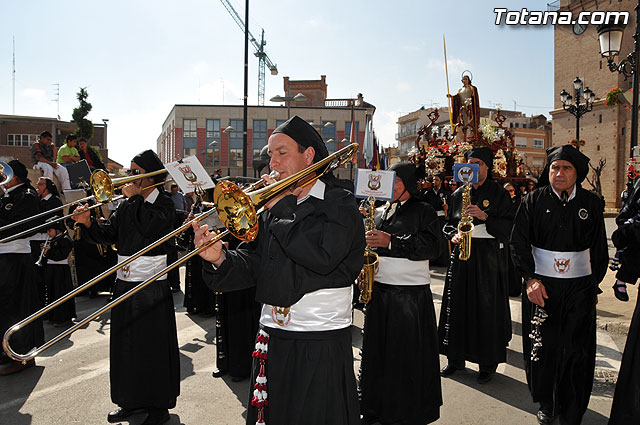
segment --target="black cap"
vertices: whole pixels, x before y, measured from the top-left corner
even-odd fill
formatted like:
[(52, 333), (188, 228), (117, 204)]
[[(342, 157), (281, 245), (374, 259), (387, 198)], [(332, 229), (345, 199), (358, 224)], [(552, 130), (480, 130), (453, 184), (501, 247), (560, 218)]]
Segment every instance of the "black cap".
[(8, 165), (12, 168), (14, 175), (18, 177), (23, 183), (29, 182), (30, 181), (27, 176), (28, 176), (28, 172), (24, 164), (22, 164), (19, 160), (15, 159), (8, 162)]
[(314, 160), (313, 158), (314, 163), (319, 161), (329, 155), (327, 148), (320, 134), (307, 122), (298, 116), (296, 115), (283, 123), (274, 130), (272, 134), (283, 133), (290, 137), (304, 148), (313, 147), (315, 151)]
[(480, 147), (475, 147), (466, 151), (465, 154), (465, 159), (469, 160), (471, 158), (476, 158), (481, 160), (485, 163), (491, 173), (493, 166), (493, 151), (487, 147), (482, 146)]
[(397, 163), (392, 165), (389, 169), (391, 171), (395, 171), (397, 177), (401, 179), (407, 191), (412, 195), (418, 194), (417, 182), (422, 176), (419, 168), (415, 164), (409, 163)]
[[(134, 157), (132, 161), (145, 170), (146, 173), (159, 170), (164, 169), (164, 165), (158, 156), (154, 151), (150, 150), (145, 150)], [(160, 182), (164, 180), (166, 176), (162, 174), (160, 174), (153, 177), (156, 183)]]
[(538, 182), (537, 187), (545, 186), (549, 184), (549, 174), (550, 166), (554, 161), (561, 160), (565, 160), (571, 163), (576, 168), (577, 176), (576, 182), (579, 184), (583, 182), (587, 175), (589, 170), (589, 165), (590, 159), (576, 148), (569, 144), (566, 145), (556, 146), (547, 149), (547, 163)]

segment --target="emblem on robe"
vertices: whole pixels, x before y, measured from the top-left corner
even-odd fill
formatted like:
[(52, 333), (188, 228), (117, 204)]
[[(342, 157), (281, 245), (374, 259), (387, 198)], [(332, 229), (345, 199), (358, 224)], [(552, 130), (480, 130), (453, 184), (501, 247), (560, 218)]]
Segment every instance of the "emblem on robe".
[(290, 307), (286, 307), (272, 306), (272, 318), (278, 325), (282, 326), (286, 326), (290, 322), (291, 318)]
[(198, 179), (197, 175), (193, 172), (189, 164), (183, 164), (185, 165), (178, 166), (179, 171), (183, 174), (186, 180), (192, 182), (196, 181)]
[(485, 207), (485, 208), (489, 206), (490, 202), (488, 199), (485, 199), (483, 202), (483, 207)]
[(378, 190), (381, 186), (381, 181), (380, 181), (382, 176), (379, 174), (375, 174), (371, 173), (373, 174), (369, 174), (369, 179), (367, 185), (371, 190)]
[(578, 212), (578, 215), (580, 219), (585, 220), (588, 218), (588, 213), (586, 209), (585, 208), (581, 208)]
[(569, 271), (570, 267), (570, 259), (558, 258), (554, 258), (554, 269), (557, 273), (562, 274), (566, 273)]
[(5, 205), (5, 209), (6, 211), (10, 211), (13, 207), (13, 204), (11, 203), (9, 203)]
[(122, 274), (125, 279), (127, 279), (129, 278), (131, 274), (130, 265), (126, 265), (126, 266), (121, 267)]

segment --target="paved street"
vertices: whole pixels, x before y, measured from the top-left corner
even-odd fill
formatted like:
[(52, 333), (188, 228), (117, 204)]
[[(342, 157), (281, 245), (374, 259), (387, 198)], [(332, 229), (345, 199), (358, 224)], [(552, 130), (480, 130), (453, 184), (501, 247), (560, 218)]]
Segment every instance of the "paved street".
[[(52, 348), (37, 359), (37, 367), (16, 375), (0, 378), (0, 425), (106, 424), (106, 414), (114, 408), (109, 398), (109, 377), (108, 346), (110, 323), (107, 314)], [(179, 340), (181, 367), (181, 393), (176, 408), (172, 410), (170, 424), (198, 425), (203, 424), (244, 424), (249, 382), (232, 383), (228, 378), (215, 379), (210, 376), (215, 366), (215, 317), (189, 316), (182, 306), (182, 292), (174, 295)], [(497, 376), (489, 384), (481, 385), (476, 382), (477, 367), (472, 365), (464, 372), (442, 381), (444, 403), (438, 424), (537, 424), (534, 415), (538, 407), (532, 403), (527, 389), (523, 370), (520, 301), (512, 297), (513, 337), (508, 350), (507, 363), (500, 365)], [(583, 424), (588, 425), (606, 424), (624, 342), (624, 327), (629, 321), (637, 295), (636, 287), (630, 288), (631, 301), (627, 304), (612, 300), (610, 285), (611, 275), (602, 286), (604, 291), (599, 306), (599, 318), (601, 328), (598, 332), (598, 359), (593, 394)], [(354, 369), (358, 370), (363, 314), (356, 310), (352, 329), (353, 337)], [(93, 299), (84, 296), (77, 299), (77, 310), (81, 318), (104, 303), (106, 295)], [(444, 269), (436, 268), (432, 276), (432, 288), (438, 314), (444, 282)], [(60, 329), (45, 324), (46, 337), (54, 336)], [(141, 423), (145, 416), (140, 414), (125, 422), (134, 425)], [(440, 357), (443, 367), (446, 358)]]

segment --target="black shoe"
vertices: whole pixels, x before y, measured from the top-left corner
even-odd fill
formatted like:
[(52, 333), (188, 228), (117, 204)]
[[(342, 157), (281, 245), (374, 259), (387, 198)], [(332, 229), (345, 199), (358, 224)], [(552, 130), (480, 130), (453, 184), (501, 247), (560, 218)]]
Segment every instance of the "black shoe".
[(149, 413), (146, 419), (141, 425), (159, 425), (163, 424), (169, 420), (170, 418), (168, 410), (164, 409), (151, 408), (147, 410)]
[(541, 408), (537, 413), (537, 419), (539, 424), (544, 425), (550, 425), (553, 423), (554, 419), (551, 412)]
[(626, 284), (622, 282), (618, 281), (616, 281), (616, 282), (613, 286), (614, 294), (617, 299), (625, 302), (629, 300), (629, 296), (627, 292)]
[(480, 372), (477, 378), (477, 382), (481, 384), (485, 384), (491, 381), (493, 377), (494, 373), (490, 372)]
[(107, 420), (110, 423), (116, 423), (121, 421), (136, 413), (140, 412), (140, 409), (128, 409), (120, 407), (113, 411), (108, 413)]
[(440, 375), (443, 377), (451, 376), (452, 375), (458, 370), (460, 370), (458, 368), (450, 364), (449, 364), (443, 368), (440, 372)]
[(212, 372), (212, 376), (215, 378), (218, 378), (223, 376), (227, 374), (227, 372), (226, 370), (216, 369)]

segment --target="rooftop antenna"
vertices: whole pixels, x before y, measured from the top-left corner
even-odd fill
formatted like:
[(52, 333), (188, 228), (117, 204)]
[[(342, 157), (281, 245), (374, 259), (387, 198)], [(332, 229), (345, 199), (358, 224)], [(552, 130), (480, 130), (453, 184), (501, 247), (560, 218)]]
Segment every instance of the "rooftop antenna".
[(60, 120), (59, 107), (60, 90), (59, 88), (60, 84), (58, 83), (54, 83), (53, 86), (56, 86), (56, 90), (54, 93), (55, 98), (53, 99), (52, 100), (52, 101), (57, 103), (57, 119)]
[(12, 71), (12, 89), (13, 97), (12, 110), (12, 114), (15, 115), (15, 73), (16, 75), (15, 66), (15, 37), (13, 37), (13, 50)]

